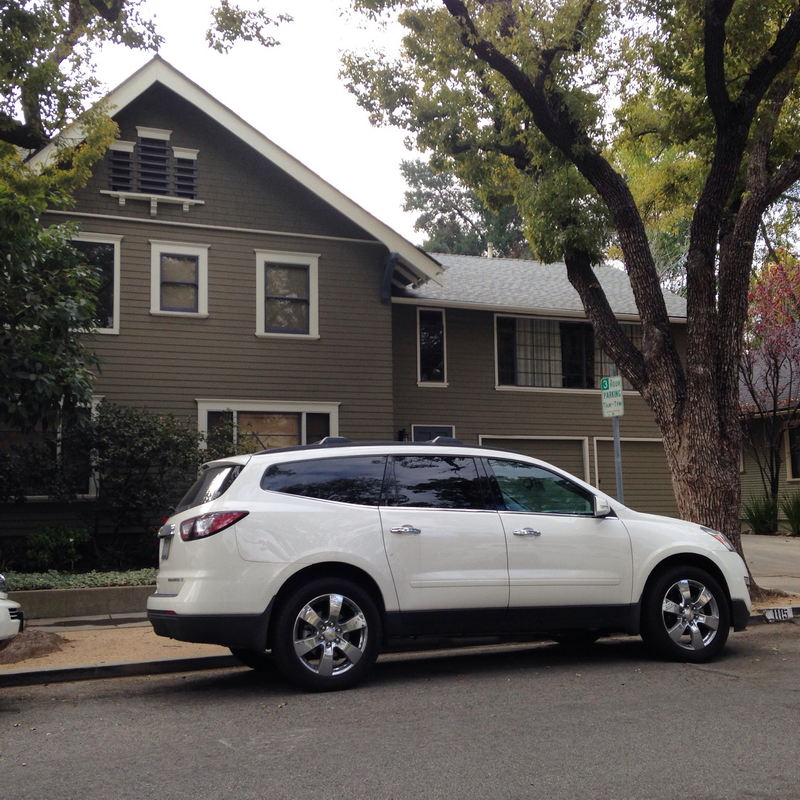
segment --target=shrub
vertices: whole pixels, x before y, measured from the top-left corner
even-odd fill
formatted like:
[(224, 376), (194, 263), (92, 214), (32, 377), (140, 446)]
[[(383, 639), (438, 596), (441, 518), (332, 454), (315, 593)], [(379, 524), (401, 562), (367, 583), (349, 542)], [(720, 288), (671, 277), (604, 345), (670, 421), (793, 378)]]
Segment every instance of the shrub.
[(53, 570), (39, 573), (27, 573), (10, 571), (6, 574), (9, 590), (14, 591), (51, 589), (94, 588), (101, 587), (151, 585), (155, 583), (156, 575), (156, 569), (142, 569), (137, 570), (118, 572), (93, 572), (77, 574), (68, 574)]
[(84, 528), (73, 528), (63, 525), (58, 525), (38, 529), (26, 539), (24, 569), (34, 572), (50, 569), (72, 572), (86, 553), (91, 540), (91, 534)]
[(800, 536), (800, 493), (795, 493), (791, 495), (785, 496), (781, 502), (781, 509), (788, 522), (790, 531), (792, 536)]
[(778, 504), (766, 493), (751, 495), (751, 496), (743, 505), (742, 515), (754, 533), (759, 534), (775, 534), (778, 528)]

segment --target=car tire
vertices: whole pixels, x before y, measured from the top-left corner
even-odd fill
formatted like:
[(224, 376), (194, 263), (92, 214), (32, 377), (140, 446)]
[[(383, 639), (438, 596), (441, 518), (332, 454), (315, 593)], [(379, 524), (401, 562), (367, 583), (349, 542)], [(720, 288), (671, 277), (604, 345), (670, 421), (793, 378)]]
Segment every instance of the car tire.
[(654, 653), (669, 660), (699, 663), (707, 661), (718, 655), (726, 643), (730, 627), (730, 614), (728, 598), (716, 579), (703, 569), (687, 565), (670, 568), (656, 578), (649, 587), (643, 600), (641, 634), (645, 643)]
[(232, 655), (240, 661), (243, 665), (260, 672), (264, 672), (274, 670), (274, 661), (268, 653), (259, 651), (239, 648), (230, 648)]
[(276, 666), (287, 679), (301, 688), (313, 691), (334, 691), (352, 687), (364, 679), (377, 658), (381, 634), (381, 615), (371, 595), (356, 583), (343, 578), (321, 578), (309, 582), (292, 591), (277, 608), (272, 638), (272, 654)]

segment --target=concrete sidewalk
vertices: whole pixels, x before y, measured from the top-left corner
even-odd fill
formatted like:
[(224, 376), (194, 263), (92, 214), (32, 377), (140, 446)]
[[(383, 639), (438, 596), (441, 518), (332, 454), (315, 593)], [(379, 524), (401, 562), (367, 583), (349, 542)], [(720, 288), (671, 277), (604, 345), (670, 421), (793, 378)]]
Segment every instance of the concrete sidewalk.
[[(42, 655), (34, 655), (16, 663), (0, 664), (0, 686), (39, 684), (66, 681), (241, 666), (227, 648), (211, 645), (180, 642), (156, 636), (146, 619), (145, 611), (66, 618), (37, 619), (29, 623), (27, 631), (33, 639), (38, 631), (43, 639), (52, 639), (52, 634), (57, 634), (64, 639), (59, 650)], [(784, 592), (796, 596), (770, 601), (770, 605), (792, 609), (772, 616), (800, 618), (800, 538), (745, 535), (743, 544), (749, 565), (758, 584), (762, 587)], [(754, 613), (750, 624), (758, 624), (768, 621), (763, 613)]]

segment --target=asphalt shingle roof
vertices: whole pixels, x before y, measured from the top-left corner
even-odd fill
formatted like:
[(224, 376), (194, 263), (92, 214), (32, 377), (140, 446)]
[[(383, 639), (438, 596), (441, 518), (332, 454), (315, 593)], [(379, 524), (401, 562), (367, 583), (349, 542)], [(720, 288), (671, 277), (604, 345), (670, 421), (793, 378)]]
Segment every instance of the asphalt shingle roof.
[[(440, 277), (441, 286), (429, 282), (416, 289), (410, 288), (405, 290), (404, 296), (438, 302), (520, 312), (584, 313), (578, 294), (567, 280), (566, 267), (563, 263), (549, 264), (528, 260), (431, 253), (446, 269)], [(602, 266), (595, 270), (615, 314), (639, 316), (637, 310), (627, 273), (614, 267)], [(664, 291), (668, 314), (675, 318), (687, 317), (685, 298)]]

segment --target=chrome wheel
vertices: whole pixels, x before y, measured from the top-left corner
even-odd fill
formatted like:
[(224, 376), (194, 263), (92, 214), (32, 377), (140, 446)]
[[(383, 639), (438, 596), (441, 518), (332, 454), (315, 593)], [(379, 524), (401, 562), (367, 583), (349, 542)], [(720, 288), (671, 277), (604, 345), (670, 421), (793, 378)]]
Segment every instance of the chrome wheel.
[(295, 654), (306, 669), (323, 678), (340, 676), (349, 671), (359, 663), (364, 655), (369, 641), (369, 633), (366, 617), (355, 601), (341, 594), (331, 593), (320, 595), (306, 603), (296, 616), (293, 626), (293, 646)]
[(653, 577), (642, 601), (641, 634), (649, 648), (664, 657), (674, 660), (698, 663), (710, 660), (720, 653), (726, 642), (730, 628), (730, 610), (727, 596), (716, 578), (704, 569), (691, 565), (677, 565)]
[(665, 593), (661, 605), (662, 621), (671, 640), (680, 648), (691, 651), (701, 651), (710, 646), (717, 635), (720, 627), (720, 615), (719, 606), (713, 593), (702, 583), (696, 580), (681, 579), (670, 586)]

